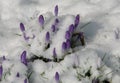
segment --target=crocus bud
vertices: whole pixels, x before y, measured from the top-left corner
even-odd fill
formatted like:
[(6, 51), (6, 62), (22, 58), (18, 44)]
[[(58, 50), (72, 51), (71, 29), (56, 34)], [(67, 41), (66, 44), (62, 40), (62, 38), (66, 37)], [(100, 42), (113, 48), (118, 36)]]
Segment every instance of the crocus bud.
[(92, 81), (92, 83), (100, 83), (100, 82), (98, 78), (94, 78)]
[(48, 31), (46, 34), (46, 41), (49, 42), (50, 40), (50, 33)]
[(71, 32), (71, 34), (74, 30), (74, 25), (72, 23), (69, 27), (69, 32)]
[(54, 10), (55, 16), (58, 16), (58, 5), (56, 5)]
[(79, 24), (80, 18), (79, 13), (75, 18), (75, 29)]
[(2, 80), (3, 70), (2, 64), (0, 67), (0, 80)]
[(57, 72), (56, 71), (55, 76), (56, 83), (60, 83), (59, 73)]
[(27, 66), (27, 61), (26, 57), (27, 53), (28, 52), (24, 51), (23, 52), (21, 55), (21, 62)]
[(16, 75), (16, 77), (20, 77), (19, 71)]
[(42, 27), (44, 26), (44, 19), (43, 15), (40, 15), (39, 18), (39, 22)]
[(57, 17), (55, 20), (55, 24), (56, 26), (59, 22), (59, 19)]
[(56, 48), (54, 48), (53, 51), (53, 57), (56, 58), (57, 58)]
[(65, 37), (66, 39), (70, 39), (71, 35), (69, 31), (66, 31)]
[(26, 80), (25, 78), (24, 83), (27, 83), (27, 79)]
[(67, 45), (66, 42), (63, 42), (62, 45), (62, 49), (63, 51), (67, 49)]
[(69, 39), (66, 40), (67, 48), (68, 50), (71, 46), (71, 43)]
[(52, 32), (55, 32), (56, 28), (56, 26), (54, 25), (51, 26)]
[(3, 60), (6, 60), (5, 56), (3, 56)]
[(25, 28), (23, 23), (20, 23), (20, 29), (23, 33), (25, 30)]

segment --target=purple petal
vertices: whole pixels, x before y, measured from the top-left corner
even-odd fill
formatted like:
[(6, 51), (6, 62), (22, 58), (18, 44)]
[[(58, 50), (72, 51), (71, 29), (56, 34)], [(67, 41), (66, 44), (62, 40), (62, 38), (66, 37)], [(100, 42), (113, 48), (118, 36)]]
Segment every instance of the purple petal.
[(0, 69), (0, 81), (2, 78), (3, 72), (3, 68), (1, 64)]
[(71, 32), (71, 34), (74, 30), (74, 25), (72, 23), (69, 27), (69, 32)]
[(39, 18), (39, 22), (42, 27), (43, 27), (44, 23), (44, 19), (43, 15), (40, 15)]
[(28, 52), (24, 51), (23, 52), (21, 55), (21, 62), (27, 66), (27, 61), (26, 57), (27, 53)]
[(46, 41), (49, 42), (50, 40), (50, 33), (48, 31), (46, 34)]
[(58, 5), (56, 5), (54, 10), (55, 16), (58, 16)]
[(53, 33), (54, 31), (55, 33), (56, 29), (55, 25), (52, 25), (51, 27)]
[(59, 77), (59, 73), (57, 71), (55, 74), (55, 79), (57, 83), (59, 83), (60, 79)]
[(67, 48), (67, 46), (66, 42), (63, 42), (62, 45), (62, 50), (66, 50)]
[(23, 23), (20, 23), (20, 29), (23, 33), (25, 30), (25, 28)]
[(56, 58), (57, 58), (57, 55), (55, 47), (53, 50), (53, 57)]
[(26, 80), (25, 78), (24, 83), (27, 83), (27, 79)]
[(16, 77), (20, 77), (19, 71), (16, 76)]
[(69, 31), (66, 31), (65, 37), (66, 39), (70, 39), (71, 35)]
[(68, 50), (71, 46), (71, 43), (69, 39), (66, 40), (67, 48)]
[(75, 26), (76, 28), (79, 24), (80, 18), (79, 13), (75, 18)]

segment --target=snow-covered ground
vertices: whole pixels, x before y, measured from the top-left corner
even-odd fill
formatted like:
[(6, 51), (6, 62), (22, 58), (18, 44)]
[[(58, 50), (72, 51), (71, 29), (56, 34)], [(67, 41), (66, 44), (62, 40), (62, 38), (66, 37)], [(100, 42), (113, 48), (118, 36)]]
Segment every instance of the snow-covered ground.
[[(0, 3), (0, 83), (70, 83), (120, 83), (120, 41), (120, 0), (1, 0)], [(80, 40), (83, 37), (85, 41), (85, 45), (82, 45)], [(75, 26), (76, 19), (79, 23), (78, 26)], [(73, 24), (74, 30), (68, 29), (73, 26), (70, 24)], [(25, 30), (21, 30), (20, 25), (23, 29), (23, 25), (25, 28)], [(58, 16), (57, 11), (56, 6), (58, 6)], [(80, 38), (76, 37), (80, 35)]]

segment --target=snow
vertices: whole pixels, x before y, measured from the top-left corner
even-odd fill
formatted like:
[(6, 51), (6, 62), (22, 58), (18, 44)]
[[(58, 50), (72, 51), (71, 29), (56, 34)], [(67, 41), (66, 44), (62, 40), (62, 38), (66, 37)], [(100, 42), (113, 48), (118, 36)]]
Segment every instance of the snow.
[[(120, 9), (119, 5), (120, 1), (118, 0), (63, 0), (65, 1), (57, 0), (2, 0), (0, 3), (0, 60), (0, 64), (3, 68), (3, 72), (2, 79), (0, 81), (2, 83), (24, 83), (24, 80), (27, 79), (29, 83), (56, 83), (55, 78), (55, 73), (58, 72), (60, 77), (60, 82), (65, 83), (71, 82), (72, 83), (91, 83), (94, 78), (99, 78), (100, 83), (106, 80), (112, 83), (119, 83), (120, 79), (120, 51), (119, 53), (120, 47), (120, 27), (119, 29), (120, 24), (119, 19), (120, 21)], [(85, 41), (86, 45), (82, 46), (79, 40), (73, 43), (76, 45), (66, 50), (62, 50), (62, 43), (66, 41), (65, 34), (71, 24), (74, 24), (76, 14), (80, 14), (80, 22), (76, 30), (72, 34), (79, 32), (83, 32), (85, 37)], [(21, 63), (20, 56), (25, 49), (27, 52), (27, 56), (28, 64), (27, 66)], [(43, 15), (45, 20), (44, 27), (39, 25), (38, 16)], [(55, 25), (57, 29), (56, 32), (52, 32), (51, 26), (55, 23), (55, 18), (59, 18), (59, 23)], [(54, 61), (53, 52), (54, 47), (56, 51), (58, 61)], [(20, 23), (23, 23), (25, 27), (25, 32), (20, 31)], [(50, 41), (46, 42), (45, 38), (48, 31), (50, 34)], [(54, 9), (57, 4), (58, 6), (58, 16), (55, 16)], [(28, 60), (35, 56), (40, 58), (33, 61)], [(31, 39), (25, 41), (24, 34)], [(44, 62), (46, 59), (49, 59), (53, 61)], [(16, 76), (19, 71), (20, 77)], [(5, 60), (2, 59), (3, 56), (5, 56)], [(49, 43), (51, 47), (47, 47)], [(87, 74), (90, 73), (90, 76)], [(72, 39), (74, 40), (76, 37)], [(58, 60), (61, 59), (61, 61)]]

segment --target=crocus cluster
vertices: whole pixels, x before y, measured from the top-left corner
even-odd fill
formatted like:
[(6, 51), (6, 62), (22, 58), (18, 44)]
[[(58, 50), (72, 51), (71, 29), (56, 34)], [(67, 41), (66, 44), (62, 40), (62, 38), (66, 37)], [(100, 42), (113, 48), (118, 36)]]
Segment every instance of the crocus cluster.
[[(71, 47), (71, 43), (72, 35), (79, 24), (79, 21), (80, 19), (78, 14), (75, 18), (75, 19), (74, 23), (69, 25), (68, 29), (65, 33), (65, 37), (66, 41), (62, 43), (62, 50), (64, 51), (70, 48)], [(81, 37), (81, 36), (80, 35), (80, 37)]]

